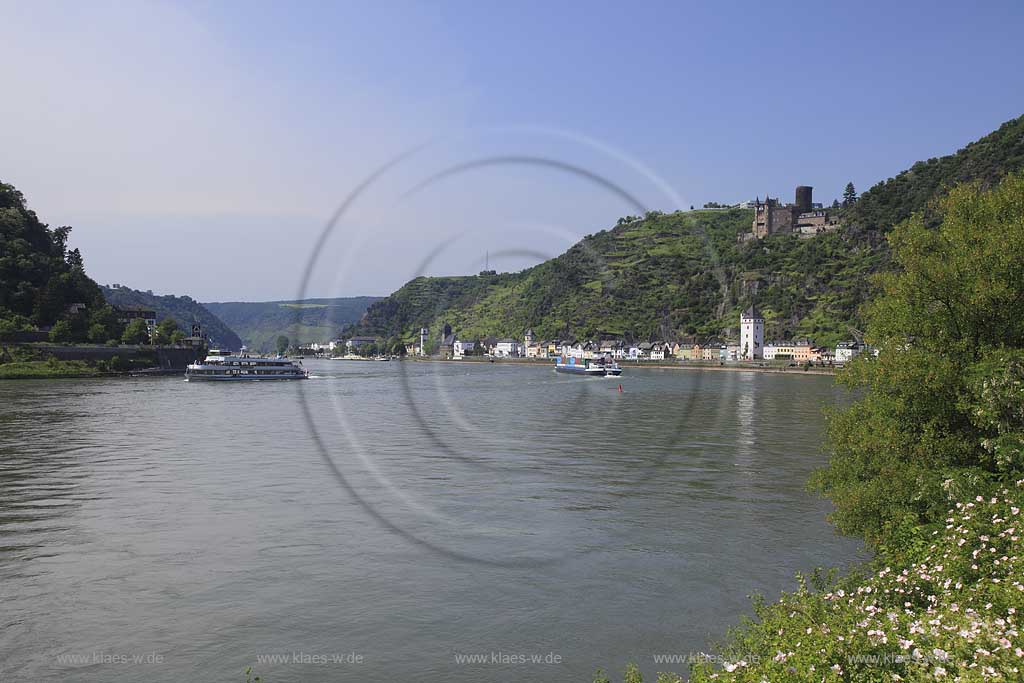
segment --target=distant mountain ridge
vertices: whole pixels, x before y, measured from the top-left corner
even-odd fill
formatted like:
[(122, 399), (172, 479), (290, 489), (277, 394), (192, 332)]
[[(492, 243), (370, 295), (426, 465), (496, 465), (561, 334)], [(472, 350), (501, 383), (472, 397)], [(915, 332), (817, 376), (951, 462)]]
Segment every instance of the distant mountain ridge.
[(118, 285), (117, 287), (101, 286), (100, 288), (107, 302), (116, 306), (128, 306), (141, 307), (154, 310), (159, 318), (169, 317), (176, 320), (183, 331), (189, 332), (193, 323), (197, 322), (202, 326), (203, 334), (210, 337), (214, 346), (237, 351), (242, 345), (242, 340), (231, 328), (197, 301), (188, 296), (158, 295), (148, 291), (141, 291)]
[(1012, 171), (1024, 170), (1024, 117), (1020, 117), (953, 154), (923, 162), (869, 189), (855, 204), (840, 213), (844, 229), (805, 240), (791, 235), (772, 235), (760, 240), (736, 241), (750, 231), (753, 214), (750, 210), (694, 211), (621, 218), (614, 227), (586, 237), (562, 255), (517, 273), (483, 273), (471, 276), (417, 278), (371, 306), (353, 333), (412, 341), (425, 326), (435, 344), (442, 324), (449, 323), (458, 335), (470, 339), (488, 335), (520, 337), (530, 327), (538, 338), (591, 338), (610, 334), (640, 341), (735, 335), (740, 309), (755, 302), (767, 317), (767, 336), (777, 339), (808, 337), (827, 345), (854, 335), (861, 326), (859, 307), (872, 296), (871, 275), (891, 266), (885, 232), (915, 212), (930, 211), (934, 200), (958, 183), (975, 181), (987, 186)]
[(358, 296), (357, 297), (321, 298), (264, 302), (210, 302), (202, 305), (236, 331), (248, 348), (262, 352), (269, 352), (275, 349), (278, 336), (287, 336), (293, 342), (329, 341), (338, 337), (344, 329), (358, 322), (369, 306), (383, 297)]

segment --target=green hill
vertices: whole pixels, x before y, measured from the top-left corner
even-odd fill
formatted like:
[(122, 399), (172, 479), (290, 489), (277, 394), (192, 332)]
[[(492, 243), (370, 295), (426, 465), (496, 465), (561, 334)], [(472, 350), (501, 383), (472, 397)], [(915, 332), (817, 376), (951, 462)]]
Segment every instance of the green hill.
[(156, 295), (148, 291), (141, 291), (118, 285), (100, 287), (108, 303), (117, 306), (141, 307), (154, 310), (158, 319), (173, 318), (186, 333), (190, 330), (193, 323), (198, 323), (202, 326), (203, 334), (210, 338), (213, 345), (232, 350), (241, 348), (242, 342), (238, 335), (222, 321), (189, 296)]
[(469, 338), (488, 335), (519, 337), (530, 326), (540, 338), (618, 335), (634, 340), (675, 339), (691, 336), (736, 335), (739, 310), (755, 300), (767, 318), (766, 335), (771, 338), (809, 337), (822, 344), (833, 344), (862, 326), (858, 308), (872, 295), (871, 275), (890, 266), (884, 232), (960, 182), (975, 181), (990, 183), (1010, 171), (1024, 169), (1024, 120), (1023, 116), (952, 155), (916, 164), (913, 168), (867, 190), (856, 204), (843, 212), (844, 229), (807, 240), (779, 234), (760, 240), (738, 242), (736, 237), (751, 230), (752, 210), (677, 212), (619, 219), (617, 226), (586, 237), (560, 256), (518, 273), (451, 277), (417, 278), (369, 308), (355, 333), (412, 339), (420, 327), (427, 326), (434, 341), (445, 321), (460, 335)]
[(755, 297), (768, 318), (770, 336), (805, 336), (834, 340), (849, 335), (844, 323), (855, 319), (856, 306), (866, 297), (866, 275), (878, 267), (878, 252), (850, 243), (844, 234), (834, 233), (806, 241), (784, 235), (759, 242), (737, 243), (737, 236), (750, 230), (752, 210), (654, 213), (587, 237), (560, 256), (519, 273), (439, 278), (416, 278), (386, 299), (371, 306), (359, 327), (361, 333), (410, 338), (426, 323), (433, 339), (445, 321), (460, 335), (471, 338), (488, 335), (519, 337), (530, 326), (540, 338), (614, 335), (636, 340), (729, 334), (738, 326), (738, 310)]
[(276, 338), (281, 335), (287, 336), (294, 342), (328, 341), (337, 338), (344, 328), (358, 322), (369, 306), (382, 297), (358, 297), (311, 299), (296, 301), (254, 302), (220, 302), (202, 304), (210, 311), (236, 331), (246, 345), (255, 351), (270, 352), (276, 348)]
[(28, 209), (23, 195), (13, 186), (0, 182), (0, 321), (6, 329), (26, 329), (51, 325), (67, 316), (69, 306), (81, 303), (92, 309), (102, 305), (103, 299), (98, 286), (86, 275), (82, 256), (78, 249), (67, 249), (67, 240), (72, 228), (65, 226), (52, 229), (40, 221), (34, 211)]
[(924, 210), (934, 197), (945, 194), (955, 185), (967, 182), (979, 182), (983, 187), (990, 188), (1009, 172), (1024, 169), (1024, 116), (1005, 122), (1000, 128), (951, 155), (918, 162), (909, 169), (872, 187), (843, 217), (855, 229), (886, 231), (916, 212)]

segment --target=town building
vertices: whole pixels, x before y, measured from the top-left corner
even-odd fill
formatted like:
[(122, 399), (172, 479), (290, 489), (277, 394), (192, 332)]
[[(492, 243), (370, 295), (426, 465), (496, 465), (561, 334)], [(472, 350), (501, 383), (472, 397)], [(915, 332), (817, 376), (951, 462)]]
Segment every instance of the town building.
[(496, 357), (519, 357), (521, 354), (521, 344), (516, 340), (508, 338), (498, 340), (495, 346), (493, 353)]
[(476, 343), (472, 341), (466, 341), (455, 339), (452, 346), (453, 355), (453, 359), (460, 360), (468, 355), (472, 355), (476, 347)]
[(740, 314), (740, 336), (739, 349), (742, 360), (755, 360), (764, 358), (764, 319), (760, 312), (752, 305)]
[(845, 363), (850, 361), (865, 350), (865, 345), (856, 341), (846, 341), (838, 344), (835, 351), (835, 363)]
[(355, 336), (346, 341), (346, 347), (349, 352), (355, 351), (364, 346), (375, 344), (377, 340), (376, 337), (364, 336)]
[(442, 327), (440, 336), (440, 340), (438, 352), (441, 358), (445, 360), (451, 360), (454, 356), (454, 352), (455, 336), (450, 325), (446, 322)]

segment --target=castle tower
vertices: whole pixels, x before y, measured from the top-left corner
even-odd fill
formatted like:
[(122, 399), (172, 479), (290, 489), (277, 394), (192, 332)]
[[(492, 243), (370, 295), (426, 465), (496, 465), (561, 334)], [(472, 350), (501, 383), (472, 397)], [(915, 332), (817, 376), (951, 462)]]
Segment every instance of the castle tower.
[(806, 213), (811, 211), (813, 206), (813, 187), (809, 186), (797, 186), (795, 190), (795, 203), (798, 213)]
[(532, 328), (531, 328), (526, 331), (524, 338), (524, 356), (525, 354), (525, 349), (528, 349), (534, 340), (534, 334)]
[(740, 320), (740, 352), (744, 360), (754, 360), (763, 358), (764, 336), (764, 318), (753, 305), (741, 313)]

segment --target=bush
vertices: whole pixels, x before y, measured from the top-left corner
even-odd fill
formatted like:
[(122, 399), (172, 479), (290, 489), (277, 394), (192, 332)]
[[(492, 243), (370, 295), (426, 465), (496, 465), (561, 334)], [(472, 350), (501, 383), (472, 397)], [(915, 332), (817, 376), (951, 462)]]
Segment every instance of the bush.
[(69, 321), (62, 320), (57, 322), (53, 325), (49, 334), (50, 341), (56, 343), (69, 343), (73, 341), (75, 336), (73, 327)]
[(1017, 610), (1024, 602), (1024, 564), (1020, 542), (1024, 497), (1020, 483), (999, 490), (994, 497), (978, 497), (948, 508), (943, 530), (935, 532), (920, 554), (902, 568), (879, 563), (870, 576), (850, 577), (826, 587), (829, 581), (803, 582), (797, 592), (783, 595), (776, 604), (758, 603), (757, 618), (732, 634), (731, 641), (722, 653), (726, 662), (720, 667), (704, 664), (695, 666), (690, 680), (799, 682), (806, 681), (911, 681), (1005, 679), (1019, 680), (1022, 650), (1014, 644), (1019, 627)]
[(147, 326), (144, 320), (138, 319), (134, 319), (126, 326), (122, 338), (122, 343), (130, 345), (144, 344), (149, 341), (149, 334)]

